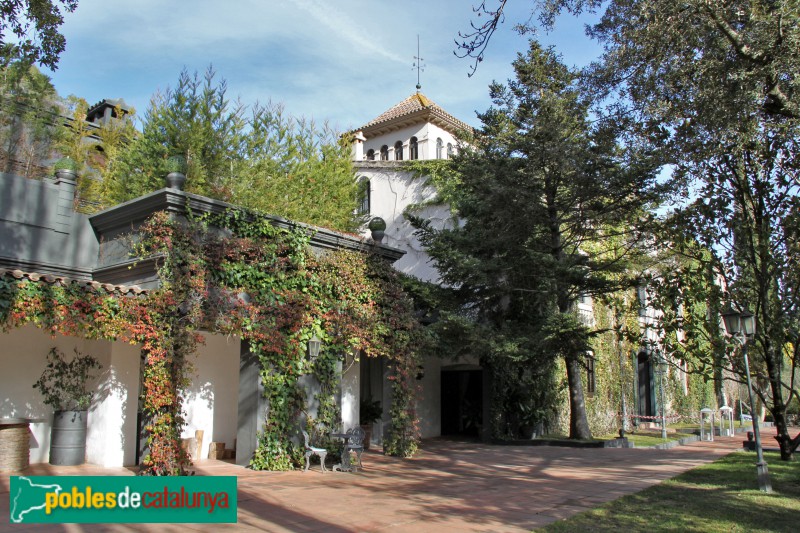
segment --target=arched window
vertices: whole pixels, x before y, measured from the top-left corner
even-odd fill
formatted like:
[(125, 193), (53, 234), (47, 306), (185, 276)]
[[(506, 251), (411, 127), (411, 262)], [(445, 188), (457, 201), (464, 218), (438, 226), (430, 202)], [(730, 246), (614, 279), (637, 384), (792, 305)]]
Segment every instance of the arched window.
[(403, 145), (402, 141), (397, 141), (394, 146), (394, 153), (395, 157), (393, 158), (396, 160), (403, 160)]
[(411, 137), (409, 144), (409, 159), (414, 160), (419, 159), (418, 141), (417, 137)]
[(366, 154), (366, 159), (369, 160), (375, 160), (375, 153), (374, 149), (369, 149)]
[(387, 145), (383, 145), (381, 148), (380, 153), (380, 160), (385, 161), (389, 160), (389, 149)]
[(444, 146), (441, 138), (437, 138), (436, 143), (436, 159), (442, 159), (443, 157)]
[(359, 206), (359, 214), (370, 214), (371, 190), (371, 185), (370, 180), (365, 177), (359, 178), (359, 197), (360, 201)]
[(447, 158), (450, 159), (454, 154), (454, 149), (452, 144), (451, 143), (447, 143)]

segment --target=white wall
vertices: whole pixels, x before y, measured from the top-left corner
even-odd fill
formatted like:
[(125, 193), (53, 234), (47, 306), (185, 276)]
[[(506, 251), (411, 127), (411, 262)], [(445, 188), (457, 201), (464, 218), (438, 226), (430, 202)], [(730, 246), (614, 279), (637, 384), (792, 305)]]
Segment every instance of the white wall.
[(210, 442), (225, 442), (227, 448), (232, 448), (237, 431), (239, 372), (240, 338), (204, 333), (205, 344), (199, 346), (196, 358), (192, 362), (195, 369), (190, 374), (192, 383), (187, 392), (184, 405), (187, 423), (182, 434), (183, 438), (195, 437), (195, 430), (204, 430), (201, 454), (202, 459), (208, 458), (208, 447)]
[[(358, 178), (364, 178), (370, 180), (370, 216), (378, 216), (386, 221), (387, 226), (383, 243), (403, 250), (407, 253), (393, 265), (398, 270), (426, 281), (439, 281), (438, 271), (430, 264), (428, 256), (419, 240), (413, 235), (414, 229), (404, 216), (405, 209), (411, 205), (419, 204), (432, 197), (434, 191), (424, 178), (416, 178), (409, 172), (399, 170), (393, 163), (371, 163), (356, 164)], [(450, 222), (450, 211), (446, 206), (429, 206), (414, 214), (430, 220), (434, 227), (441, 228)], [(369, 236), (369, 231), (365, 230), (364, 236)]]
[[(117, 342), (87, 340), (59, 335), (52, 337), (36, 327), (28, 325), (0, 335), (0, 418), (30, 418), (36, 420), (31, 425), (30, 463), (45, 463), (49, 461), (50, 430), (54, 410), (43, 403), (43, 397), (32, 386), (45, 368), (47, 352), (54, 346), (70, 357), (76, 347), (81, 353), (94, 355), (102, 365), (89, 385), (95, 395), (88, 415), (86, 459), (88, 463), (110, 467), (134, 465), (137, 442), (136, 421), (138, 402), (140, 363), (141, 359), (139, 347)], [(206, 334), (206, 344), (199, 349), (191, 376), (193, 383), (189, 388), (185, 404), (187, 425), (182, 436), (194, 437), (195, 428), (204, 430), (202, 457), (207, 457), (208, 443), (214, 441), (223, 442), (232, 449), (237, 427), (239, 355), (239, 339)]]
[(389, 160), (395, 160), (394, 147), (397, 141), (403, 142), (403, 160), (410, 160), (409, 144), (411, 137), (417, 137), (419, 150), (419, 160), (436, 159), (436, 138), (441, 138), (444, 146), (442, 158), (447, 159), (446, 145), (451, 143), (456, 151), (458, 142), (453, 135), (440, 127), (429, 123), (421, 123), (367, 139), (363, 142), (363, 146), (359, 148), (359, 153), (362, 149), (364, 154), (356, 158), (358, 161), (366, 157), (367, 152), (371, 149), (375, 151), (375, 159), (380, 160), (380, 148), (385, 144), (389, 149)]
[[(414, 235), (414, 229), (404, 216), (405, 210), (411, 205), (420, 204), (434, 197), (436, 193), (435, 189), (426, 183), (426, 178), (416, 177), (411, 173), (401, 170), (400, 163), (395, 162), (394, 146), (398, 140), (403, 142), (403, 161), (410, 160), (409, 143), (411, 137), (417, 137), (420, 160), (437, 159), (436, 147), (438, 138), (442, 139), (442, 158), (447, 158), (447, 146), (449, 142), (456, 151), (458, 142), (452, 134), (438, 126), (430, 123), (421, 123), (367, 139), (358, 147), (355, 165), (357, 178), (370, 180), (370, 217), (379, 216), (386, 221), (387, 226), (383, 243), (405, 251), (405, 255), (393, 264), (396, 269), (425, 281), (439, 282), (439, 274), (432, 264), (428, 255), (419, 241)], [(417, 405), (422, 437), (427, 438), (441, 435), (441, 359), (432, 356), (424, 361), (424, 377), (421, 382), (422, 396)], [(454, 223), (448, 206), (429, 206), (413, 213), (430, 221), (433, 227), (440, 229)], [(387, 386), (383, 388), (383, 406), (389, 406), (391, 399), (391, 387)], [(380, 161), (380, 150), (383, 145), (389, 146), (389, 161)], [(375, 153), (375, 161), (363, 161), (371, 148)], [(363, 235), (370, 236), (367, 229)], [(376, 427), (376, 434), (382, 431)]]
[(424, 376), (421, 381), (422, 391), (422, 397), (417, 403), (417, 413), (420, 420), (420, 430), (422, 438), (436, 437), (441, 435), (441, 372), (442, 360), (437, 357), (426, 357), (423, 362), (423, 368)]

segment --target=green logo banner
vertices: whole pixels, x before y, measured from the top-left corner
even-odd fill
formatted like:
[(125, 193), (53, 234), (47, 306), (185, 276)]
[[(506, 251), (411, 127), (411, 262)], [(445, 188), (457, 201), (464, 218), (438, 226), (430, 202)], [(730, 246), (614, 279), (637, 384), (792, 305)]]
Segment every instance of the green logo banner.
[(235, 523), (237, 519), (237, 478), (233, 476), (192, 477), (80, 476), (12, 476), (9, 495), (10, 523)]

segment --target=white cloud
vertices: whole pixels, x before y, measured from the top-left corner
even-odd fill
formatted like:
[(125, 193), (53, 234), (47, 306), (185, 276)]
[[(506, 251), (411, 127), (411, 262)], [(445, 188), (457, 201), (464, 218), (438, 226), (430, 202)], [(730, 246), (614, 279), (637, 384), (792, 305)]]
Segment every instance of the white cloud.
[(363, 18), (357, 23), (342, 10), (343, 3), (337, 2), (330, 3), (319, 0), (294, 0), (293, 3), (302, 9), (314, 19), (334, 32), (333, 37), (340, 37), (348, 41), (360, 49), (374, 52), (380, 56), (395, 62), (406, 63), (404, 59), (378, 42), (375, 35), (370, 35), (367, 29), (386, 29), (383, 24), (376, 25), (364, 24), (367, 19)]
[(343, 129), (363, 124), (415, 91), (416, 73), (412, 67), (419, 33), (426, 70), (422, 75), (423, 92), (448, 111), (471, 124), (476, 124), (474, 110), (484, 111), (489, 105), (487, 86), (493, 79), (505, 80), (512, 74), (510, 62), (527, 41), (510, 31), (514, 20), (508, 20), (495, 37), (475, 77), (467, 78), (471, 61), (453, 56), (456, 32), (468, 28), (472, 11), (465, 0), (405, 0), (401, 3), (370, 0), (228, 0), (81, 0), (75, 13), (66, 15), (63, 29), (67, 39), (67, 50), (62, 54), (59, 70), (51, 76), (60, 94), (77, 94), (92, 102), (105, 98), (123, 97), (143, 115), (152, 93), (175, 83), (182, 68), (202, 72), (211, 64), (228, 83), (230, 97), (241, 95), (244, 103), (272, 100), (285, 103), (288, 112), (330, 121)]

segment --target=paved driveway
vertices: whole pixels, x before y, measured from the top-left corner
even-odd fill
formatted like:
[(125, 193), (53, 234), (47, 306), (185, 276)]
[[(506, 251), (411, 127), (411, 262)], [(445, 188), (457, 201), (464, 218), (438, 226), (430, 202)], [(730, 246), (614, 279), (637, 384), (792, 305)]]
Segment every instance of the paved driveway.
[[(580, 449), (556, 447), (511, 447), (439, 440), (425, 441), (423, 450), (412, 460), (399, 460), (372, 451), (364, 453), (365, 472), (356, 474), (308, 472), (255, 472), (220, 461), (201, 461), (196, 468), (198, 475), (238, 475), (239, 502), (238, 523), (225, 525), (105, 525), (13, 526), (9, 524), (9, 475), (0, 476), (0, 531), (194, 531), (349, 532), (353, 531), (432, 532), (440, 533), (474, 531), (518, 532), (530, 530), (647, 487), (741, 448), (741, 435), (664, 450), (646, 449)], [(104, 469), (88, 465), (77, 467), (56, 467), (38, 464), (26, 470), (27, 475), (133, 475), (127, 469)], [(764, 442), (772, 440), (767, 429)]]

